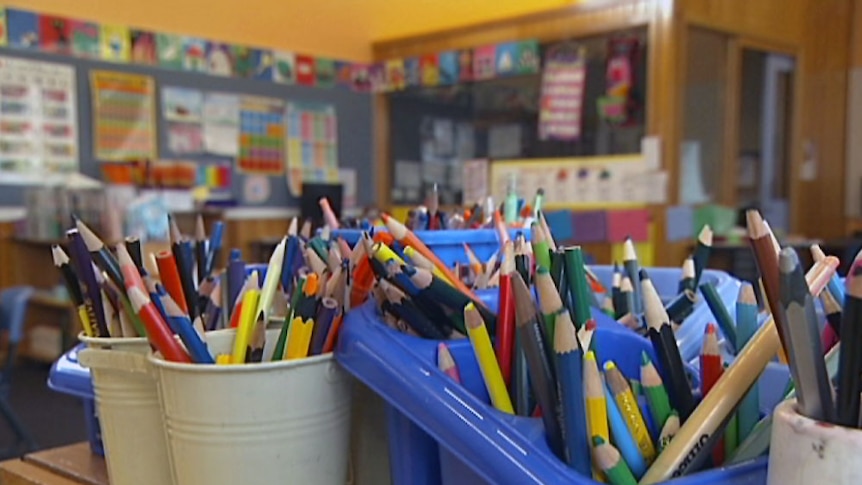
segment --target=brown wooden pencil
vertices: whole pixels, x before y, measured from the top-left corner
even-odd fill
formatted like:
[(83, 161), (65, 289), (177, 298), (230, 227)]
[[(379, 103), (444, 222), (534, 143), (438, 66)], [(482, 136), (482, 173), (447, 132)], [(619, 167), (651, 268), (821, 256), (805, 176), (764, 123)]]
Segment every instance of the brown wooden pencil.
[(786, 326), (781, 321), (780, 287), (779, 282), (778, 255), (773, 244), (769, 229), (765, 227), (764, 222), (758, 211), (749, 209), (746, 213), (747, 228), (750, 244), (754, 254), (755, 260), (761, 279), (770, 311), (777, 324), (782, 348), (786, 355), (788, 351), (785, 332)]

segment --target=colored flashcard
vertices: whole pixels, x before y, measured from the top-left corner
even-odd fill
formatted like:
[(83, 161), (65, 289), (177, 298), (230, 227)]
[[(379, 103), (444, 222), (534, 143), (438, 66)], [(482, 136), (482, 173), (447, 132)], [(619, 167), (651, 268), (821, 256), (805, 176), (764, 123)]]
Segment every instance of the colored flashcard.
[(438, 62), (438, 56), (435, 54), (425, 54), (420, 59), (420, 67), (421, 71), (422, 85), (431, 87), (439, 85), (440, 80), (440, 76)]
[(6, 18), (6, 11), (4, 7), (0, 6), (0, 47), (6, 46), (8, 41), (7, 39)]
[(684, 205), (680, 206), (672, 206), (667, 208), (665, 220), (666, 228), (666, 240), (671, 242), (675, 241), (690, 240), (694, 233), (694, 211), (692, 206)]
[(404, 64), (402, 59), (394, 59), (386, 62), (386, 81), (390, 90), (403, 90), (406, 86)]
[(496, 45), (489, 45), (476, 48), (473, 53), (473, 80), (484, 80), (491, 79), (495, 76), (496, 58)]
[(123, 161), (156, 158), (155, 82), (153, 77), (108, 71), (90, 71), (91, 87), (93, 94), (93, 112), (94, 152), (97, 159), (105, 161)]
[(156, 43), (155, 34), (152, 32), (134, 29), (130, 31), (131, 53), (131, 60), (133, 64), (150, 65), (155, 65), (157, 60), (156, 57)]
[(170, 122), (167, 125), (168, 150), (173, 154), (180, 155), (201, 153), (203, 150), (203, 136), (201, 124), (192, 123)]
[(319, 87), (330, 88), (335, 85), (335, 65), (333, 59), (319, 58), (315, 58), (315, 85)]
[(495, 60), (495, 68), (497, 76), (510, 76), (518, 73), (517, 68), (517, 57), (519, 49), (519, 42), (510, 42), (496, 45)]
[(369, 66), (369, 79), (371, 88), (371, 92), (376, 93), (388, 92), (388, 87), (386, 73), (386, 64), (382, 63), (375, 63)]
[(608, 241), (608, 224), (606, 211), (576, 211), (572, 213), (573, 238), (576, 243), (595, 243)]
[(99, 36), (100, 32), (97, 24), (90, 22), (74, 20), (70, 20), (71, 51), (73, 56), (92, 59), (100, 58), (100, 51)]
[(403, 59), (405, 87), (416, 87), (421, 86), (422, 81), (421, 74), (420, 59), (415, 57), (411, 57)]
[(39, 47), (39, 28), (38, 15), (32, 12), (16, 9), (8, 8), (5, 10), (6, 16), (7, 42), (9, 46), (16, 48), (29, 49), (34, 49)]
[(296, 79), (298, 85), (309, 86), (314, 86), (315, 82), (315, 62), (313, 57), (304, 55), (296, 55)]
[(296, 68), (295, 63), (296, 61), (294, 52), (278, 51), (274, 51), (273, 54), (274, 59), (273, 78), (274, 82), (282, 84), (295, 84), (296, 80)]
[(468, 82), (473, 81), (474, 77), (473, 70), (473, 51), (470, 49), (463, 49), (458, 51), (459, 73), (459, 82)]
[(240, 107), (239, 142), (239, 154), (236, 161), (238, 171), (249, 174), (270, 175), (280, 175), (284, 173), (285, 113), (283, 101), (274, 98), (256, 97), (249, 96), (241, 99)]
[(250, 78), (254, 77), (255, 69), (259, 62), (260, 58), (260, 51), (251, 47), (234, 45), (230, 48), (233, 59), (233, 73), (235, 77), (242, 78)]
[(202, 118), (203, 102), (203, 92), (196, 89), (166, 86), (161, 89), (163, 117), (167, 120), (190, 123), (193, 122), (200, 122)]
[(131, 47), (130, 38), (130, 32), (127, 26), (105, 25), (100, 25), (100, 49), (101, 59), (106, 61), (126, 63), (130, 60)]
[(649, 221), (650, 217), (648, 209), (628, 209), (624, 210), (615, 210), (607, 212), (608, 225), (608, 241), (614, 243), (622, 242), (628, 237), (637, 242), (643, 242), (649, 240)]
[(370, 66), (366, 64), (353, 64), (351, 67), (352, 89), (357, 92), (365, 93), (370, 92), (371, 88), (369, 68)]
[(41, 49), (45, 51), (63, 54), (69, 54), (71, 51), (71, 42), (70, 21), (64, 18), (55, 16), (41, 15), (39, 21), (40, 25), (39, 36)]
[[(182, 69), (186, 71), (203, 73), (208, 72), (207, 41), (198, 38), (188, 37), (184, 37), (182, 51)], [(229, 58), (226, 65), (230, 66)], [(221, 66), (223, 63), (216, 63)]]
[(206, 41), (206, 70), (209, 74), (226, 77), (232, 76), (234, 71), (234, 61), (230, 46), (222, 43)]
[(170, 34), (157, 33), (155, 37), (156, 45), (156, 56), (159, 67), (168, 69), (181, 70), (183, 67), (183, 39), (181, 36)]
[(515, 70), (517, 74), (534, 74), (539, 72), (540, 62), (538, 41), (534, 40), (525, 40), (517, 43), (515, 62)]
[(568, 210), (560, 210), (562, 211), (545, 212), (544, 215), (556, 242), (561, 243), (573, 239), (574, 235), (573, 226), (573, 216), (572, 211)]
[(444, 52), (441, 52), (438, 57), (439, 79), (439, 85), (452, 85), (457, 83), (459, 78), (459, 70), (458, 53), (455, 51), (448, 51)]

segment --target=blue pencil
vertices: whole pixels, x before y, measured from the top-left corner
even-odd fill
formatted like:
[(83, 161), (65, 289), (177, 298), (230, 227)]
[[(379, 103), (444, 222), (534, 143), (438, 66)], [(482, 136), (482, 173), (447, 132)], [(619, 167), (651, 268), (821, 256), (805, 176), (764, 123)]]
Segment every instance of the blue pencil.
[(195, 363), (210, 364), (214, 364), (215, 362), (206, 345), (202, 338), (194, 328), (189, 318), (178, 306), (169, 295), (165, 294), (159, 298), (162, 304), (165, 309), (167, 317), (166, 321), (169, 327), (179, 336), (186, 348), (191, 358)]
[[(758, 329), (758, 308), (753, 288), (749, 283), (743, 282), (740, 290), (736, 305), (736, 321), (739, 350), (743, 348)], [(737, 412), (738, 426), (738, 439), (740, 443), (745, 440), (760, 419), (759, 406), (759, 395), (758, 386), (756, 382), (741, 401)]]
[(639, 479), (646, 472), (646, 463), (632, 435), (629, 430), (613, 396), (605, 384), (605, 391), (608, 414), (608, 419), (613, 441), (631, 470), (635, 477)]
[(559, 405), (563, 435), (565, 457), (569, 466), (585, 476), (591, 476), (591, 459), (587, 426), (582, 367), (583, 353), (575, 334), (575, 329), (568, 311), (563, 310), (555, 316), (554, 349), (556, 357), (557, 382)]
[(217, 221), (213, 223), (212, 232), (210, 236), (207, 250), (206, 265), (206, 274), (211, 274), (216, 260), (217, 260), (222, 247), (223, 234), (224, 230), (224, 223), (221, 221)]

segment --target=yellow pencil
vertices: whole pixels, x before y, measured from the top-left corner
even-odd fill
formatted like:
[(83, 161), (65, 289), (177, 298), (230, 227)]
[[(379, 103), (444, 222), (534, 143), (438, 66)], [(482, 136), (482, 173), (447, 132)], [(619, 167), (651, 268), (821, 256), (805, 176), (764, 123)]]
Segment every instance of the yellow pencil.
[[(583, 378), (584, 382), (587, 411), (587, 423), (589, 436), (599, 436), (606, 442), (610, 442), (610, 436), (604, 387), (598, 367), (594, 351), (588, 351), (584, 358)], [(593, 478), (598, 481), (604, 481), (603, 475), (595, 465), (593, 467)]]
[(490, 338), (483, 320), (475, 305), (471, 302), (466, 305), (464, 311), (465, 326), (490, 397), (494, 407), (503, 412), (514, 414), (514, 410), (493, 348), (491, 344)]
[(260, 290), (256, 288), (249, 288), (243, 296), (240, 317), (237, 327), (233, 351), (231, 359), (232, 363), (237, 364), (245, 363), (248, 349), (253, 329), (256, 323), (256, 312), (260, 296)]
[(402, 258), (396, 253), (388, 246), (384, 244), (377, 242), (372, 247), (372, 253), (373, 257), (381, 263), (385, 265), (389, 260), (394, 260), (400, 265), (406, 264), (405, 263)]
[(643, 457), (649, 465), (656, 457), (655, 449), (637, 402), (628, 383), (613, 361), (607, 361), (604, 366), (606, 379), (616, 402), (625, 420), (630, 432), (634, 438)]
[(295, 317), (291, 323), (288, 337), (285, 360), (305, 358), (307, 356), (313, 328), (315, 322), (310, 318), (303, 322), (301, 317)]
[(405, 246), (403, 249), (404, 255), (408, 257), (413, 265), (430, 270), (434, 275), (451, 285), (451, 281), (445, 273), (443, 272), (414, 248), (411, 246)]

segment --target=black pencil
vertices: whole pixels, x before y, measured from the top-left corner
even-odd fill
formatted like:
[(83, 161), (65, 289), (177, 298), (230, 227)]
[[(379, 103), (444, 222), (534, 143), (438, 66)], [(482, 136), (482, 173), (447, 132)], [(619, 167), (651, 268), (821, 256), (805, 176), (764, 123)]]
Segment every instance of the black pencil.
[(513, 293), (516, 309), (516, 330), (520, 339), (526, 359), (530, 382), (539, 405), (542, 410), (542, 418), (550, 448), (555, 455), (561, 459), (565, 458), (562, 433), (556, 410), (557, 401), (556, 382), (548, 356), (545, 351), (546, 347), (535, 305), (529, 289), (520, 274), (512, 274)]
[(641, 284), (645, 310), (645, 318), (649, 327), (648, 334), (658, 359), (674, 408), (679, 411), (681, 422), (685, 421), (694, 409), (695, 403), (685, 374), (685, 370), (668, 316), (663, 306), (660, 298), (645, 270), (641, 268), (640, 273)]
[(145, 274), (146, 272), (143, 262), (142, 255), (141, 242), (139, 238), (135, 237), (127, 237), (125, 240), (125, 245), (134, 263), (140, 274)]
[[(785, 315), (784, 320), (788, 326), (787, 333), (789, 340), (789, 356), (790, 365), (796, 367), (797, 380), (796, 385), (798, 409), (801, 414), (815, 420), (833, 422), (835, 409), (832, 394), (831, 384), (827, 374), (820, 343), (819, 327), (813, 301), (795, 250), (791, 248), (781, 249), (779, 260), (781, 305)], [(857, 418), (859, 410), (859, 372), (855, 376), (857, 385), (855, 389), (851, 386), (850, 390), (856, 394), (855, 407)], [(849, 349), (843, 349), (843, 354)]]
[(189, 313), (190, 318), (193, 322), (199, 314), (197, 295), (191, 271), (192, 265), (185, 252), (182, 247), (182, 236), (174, 218), (168, 215), (169, 221), (169, 233), (172, 253), (176, 262), (180, 280)]
[(120, 269), (119, 264), (101, 239), (85, 224), (81, 220), (76, 220), (76, 227), (93, 259), (97, 266), (104, 271), (115, 285), (119, 288), (125, 288), (124, 279)]
[(842, 307), (829, 290), (821, 292), (820, 298), (826, 318), (827, 322), (836, 336), (840, 339), (841, 333)]
[(198, 214), (196, 218), (195, 231), (195, 254), (197, 274), (197, 282), (202, 282), (207, 275), (206, 269), (207, 261), (207, 240), (203, 218), (201, 214)]
[(618, 263), (615, 261), (613, 265), (613, 269), (611, 289), (611, 300), (614, 311), (613, 318), (618, 318), (623, 315), (619, 313), (622, 308), (621, 297), (622, 297), (620, 285), (621, 285), (622, 276), (620, 272)]
[(699, 233), (697, 243), (692, 257), (694, 265), (694, 286), (695, 288), (699, 286), (702, 273), (707, 265), (709, 258), (713, 242), (713, 232), (709, 225), (704, 225)]
[(626, 274), (631, 280), (633, 297), (631, 311), (637, 314), (643, 313), (643, 305), (641, 285), (639, 277), (639, 264), (634, 244), (631, 238), (626, 238), (623, 248), (624, 253), (623, 258), (623, 267)]
[(858, 427), (860, 404), (860, 375), (862, 375), (862, 261), (858, 254), (847, 276), (845, 299), (841, 327), (841, 343), (842, 347), (839, 359), (839, 367), (837, 401), (837, 424), (854, 427)]
[(695, 284), (695, 269), (693, 257), (689, 256), (683, 262), (681, 273), (681, 277), (678, 286), (678, 293), (681, 293), (687, 289), (693, 291), (696, 289)]

